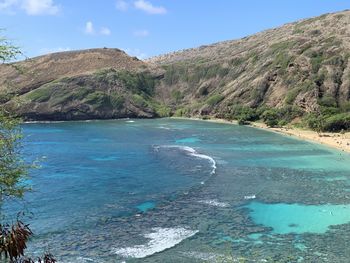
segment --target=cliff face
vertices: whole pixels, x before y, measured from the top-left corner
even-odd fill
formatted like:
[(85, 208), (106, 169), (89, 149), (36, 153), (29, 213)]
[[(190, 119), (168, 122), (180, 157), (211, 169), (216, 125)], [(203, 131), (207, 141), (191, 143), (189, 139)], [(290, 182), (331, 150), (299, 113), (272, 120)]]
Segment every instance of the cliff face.
[(180, 111), (190, 115), (211, 115), (221, 117), (225, 116), (232, 106), (239, 104), (255, 108), (265, 105), (271, 107), (295, 106), (306, 112), (318, 112), (323, 106), (341, 109), (346, 112), (350, 107), (350, 10), (287, 24), (278, 28), (265, 31), (236, 41), (227, 41), (164, 55), (143, 61), (128, 56), (122, 51), (115, 49), (98, 49), (58, 53), (35, 58), (17, 63), (13, 66), (0, 65), (0, 96), (3, 106), (29, 119), (42, 120), (63, 120), (101, 118), (146, 117), (166, 116), (171, 112)]
[(308, 112), (318, 110), (321, 105), (331, 105), (335, 107), (348, 107), (350, 96), (350, 11), (339, 12), (284, 25), (275, 29), (269, 30), (235, 41), (228, 41), (151, 58), (146, 62), (158, 65), (166, 70), (162, 86), (168, 93), (161, 98), (167, 103), (174, 103), (178, 98), (182, 98), (179, 104), (193, 114), (201, 113), (222, 115), (230, 105), (239, 103), (254, 107), (265, 105), (273, 107), (281, 107), (287, 105), (295, 105)]
[(138, 117), (148, 118), (156, 116), (155, 108), (159, 104), (153, 99), (155, 90), (155, 82), (159, 76), (158, 70), (149, 68), (145, 62), (130, 57), (122, 51), (117, 49), (93, 49), (89, 50), (56, 53), (31, 59), (12, 65), (1, 65), (0, 86), (1, 97), (4, 107), (29, 120), (66, 120)]

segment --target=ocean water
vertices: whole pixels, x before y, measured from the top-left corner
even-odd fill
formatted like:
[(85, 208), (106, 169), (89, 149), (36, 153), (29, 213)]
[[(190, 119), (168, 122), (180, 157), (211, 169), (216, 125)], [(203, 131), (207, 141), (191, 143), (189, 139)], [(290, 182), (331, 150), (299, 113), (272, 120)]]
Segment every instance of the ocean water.
[(35, 234), (29, 244), (28, 253), (35, 256), (49, 250), (62, 262), (237, 262), (241, 261), (248, 262), (350, 262), (350, 250), (348, 244), (350, 237), (350, 155), (319, 145), (248, 127), (199, 121), (164, 119), (152, 120), (124, 120), (25, 124), (23, 128), (25, 136), (24, 151), (29, 161), (36, 161), (42, 167), (32, 171), (28, 182), (34, 190), (26, 195), (23, 202), (10, 203), (4, 209), (12, 215), (21, 210), (27, 211), (25, 219), (31, 226)]

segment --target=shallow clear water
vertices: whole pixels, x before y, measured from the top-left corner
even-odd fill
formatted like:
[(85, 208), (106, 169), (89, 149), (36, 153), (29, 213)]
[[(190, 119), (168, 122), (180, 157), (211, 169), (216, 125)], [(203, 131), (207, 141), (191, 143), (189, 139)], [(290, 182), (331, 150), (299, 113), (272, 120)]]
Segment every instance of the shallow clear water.
[(35, 233), (29, 247), (30, 253), (36, 255), (48, 249), (63, 262), (229, 262), (243, 258), (250, 262), (265, 260), (272, 262), (288, 258), (293, 262), (350, 262), (350, 250), (347, 245), (350, 238), (350, 158), (348, 154), (288, 137), (248, 127), (197, 121), (161, 119), (156, 120), (73, 122), (34, 124), (24, 124), (25, 140), (25, 151), (30, 160), (38, 160), (42, 167), (34, 171), (30, 181), (35, 191), (26, 195), (24, 203), (11, 205), (5, 208), (14, 213), (22, 208), (33, 213), (33, 217), (28, 219)]

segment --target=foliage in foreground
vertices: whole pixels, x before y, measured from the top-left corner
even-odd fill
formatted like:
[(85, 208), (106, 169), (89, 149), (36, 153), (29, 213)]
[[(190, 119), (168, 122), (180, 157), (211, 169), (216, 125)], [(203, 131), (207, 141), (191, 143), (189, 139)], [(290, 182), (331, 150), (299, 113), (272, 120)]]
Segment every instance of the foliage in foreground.
[[(0, 207), (8, 198), (22, 198), (25, 192), (30, 189), (24, 183), (28, 173), (29, 166), (23, 161), (21, 151), (21, 142), (22, 136), (20, 124), (20, 120), (13, 117), (4, 110), (0, 109)], [(24, 252), (27, 246), (27, 242), (32, 234), (30, 227), (19, 220), (14, 224), (8, 224), (0, 223), (0, 259), (4, 259), (9, 262), (34, 263), (33, 259), (24, 257)], [(13, 46), (3, 38), (0, 37), (0, 63), (4, 63), (16, 58), (20, 53), (19, 49)], [(55, 263), (55, 260), (49, 253), (42, 258), (39, 258), (35, 261), (45, 263)]]
[(9, 198), (19, 198), (23, 197), (24, 192), (30, 189), (22, 182), (25, 180), (29, 166), (21, 159), (20, 145), (22, 136), (19, 124), (21, 122), (17, 119), (12, 118), (9, 114), (0, 111), (0, 181), (0, 199), (3, 203), (3, 200)]
[[(19, 119), (12, 118), (8, 113), (2, 111), (0, 114), (0, 198), (1, 204), (10, 198), (22, 198), (25, 192), (30, 189), (24, 184), (24, 181), (27, 177), (28, 170), (30, 166), (25, 163), (21, 157), (21, 142), (22, 136)], [(18, 221), (14, 224), (0, 224), (0, 259), (6, 259), (10, 262), (35, 263), (32, 259), (24, 257), (24, 252), (27, 246), (27, 243), (32, 234), (32, 232), (28, 225), (24, 224), (22, 221)], [(49, 253), (42, 258), (38, 258), (35, 262), (52, 263), (57, 262)]]
[(9, 225), (0, 225), (0, 253), (1, 257), (8, 258), (11, 262), (16, 260), (24, 255), (24, 251), (27, 247), (26, 244), (29, 238), (33, 234), (29, 227), (19, 220), (17, 223), (11, 226)]

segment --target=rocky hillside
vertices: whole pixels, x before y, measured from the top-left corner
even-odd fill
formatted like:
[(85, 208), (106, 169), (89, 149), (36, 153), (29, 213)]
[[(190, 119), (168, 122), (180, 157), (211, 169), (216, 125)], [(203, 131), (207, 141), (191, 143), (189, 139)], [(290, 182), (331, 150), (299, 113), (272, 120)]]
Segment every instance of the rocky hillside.
[(228, 41), (151, 58), (146, 62), (161, 66), (166, 72), (162, 83), (164, 91), (162, 97), (165, 103), (176, 105), (191, 114), (203, 114), (225, 116), (231, 105), (242, 104), (255, 108), (264, 105), (275, 107), (282, 107), (288, 105), (294, 105), (300, 107), (303, 111), (310, 112), (318, 111), (321, 106), (327, 106), (349, 108), (350, 90), (350, 10), (338, 13), (322, 15), (322, 16), (284, 25), (278, 28), (269, 30), (235, 41)]
[(96, 49), (56, 53), (30, 59), (11, 65), (0, 65), (0, 93), (1, 103), (9, 110), (15, 112), (28, 120), (62, 120), (97, 119), (135, 117), (156, 117), (155, 109), (158, 105), (154, 98), (155, 83), (159, 75), (157, 69), (152, 69), (144, 62), (130, 56), (118, 49), (104, 49)]
[(190, 116), (199, 115), (234, 118), (238, 108), (247, 110), (257, 118), (267, 115), (261, 114), (268, 109), (279, 108), (285, 110), (275, 113), (282, 118), (286, 113), (294, 112), (285, 121), (289, 122), (310, 113), (327, 116), (339, 114), (348, 118), (350, 107), (350, 10), (291, 23), (238, 40), (223, 42), (155, 57), (144, 62), (130, 57), (120, 50), (114, 49), (100, 49), (52, 54), (16, 63), (15, 68), (7, 65), (0, 66), (0, 95), (3, 105), (28, 119), (36, 119), (43, 120), (136, 117), (149, 117), (166, 116), (170, 114)]

